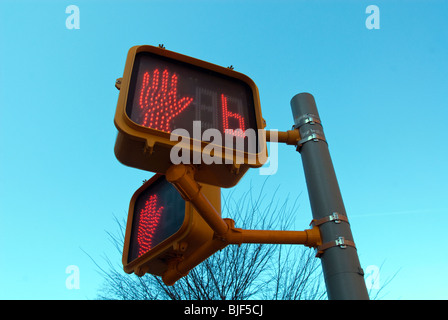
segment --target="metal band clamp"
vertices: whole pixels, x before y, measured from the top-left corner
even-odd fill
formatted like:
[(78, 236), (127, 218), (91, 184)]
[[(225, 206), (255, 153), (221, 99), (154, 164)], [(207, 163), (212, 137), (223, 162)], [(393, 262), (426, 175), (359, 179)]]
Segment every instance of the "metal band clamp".
[(306, 124), (321, 124), (321, 121), (319, 117), (313, 114), (305, 114), (295, 120), (295, 124), (293, 127), (294, 129), (298, 129), (302, 126)]
[(356, 249), (356, 245), (353, 241), (347, 240), (343, 237), (338, 237), (336, 240), (328, 242), (317, 247), (317, 250), (316, 257), (321, 257), (325, 250), (326, 250), (333, 247), (338, 247), (342, 249), (346, 249), (348, 245)]
[(297, 142), (297, 150), (300, 151), (301, 147), (307, 142), (311, 141), (315, 141), (316, 142), (320, 140), (326, 143), (326, 140), (324, 136), (316, 133), (315, 131), (314, 133), (313, 133), (309, 135)]
[(341, 215), (337, 212), (333, 212), (332, 214), (323, 218), (319, 219), (313, 219), (310, 224), (311, 225), (318, 226), (324, 223), (332, 221), (337, 224), (341, 223), (341, 221), (343, 221), (349, 224), (347, 216), (343, 215)]

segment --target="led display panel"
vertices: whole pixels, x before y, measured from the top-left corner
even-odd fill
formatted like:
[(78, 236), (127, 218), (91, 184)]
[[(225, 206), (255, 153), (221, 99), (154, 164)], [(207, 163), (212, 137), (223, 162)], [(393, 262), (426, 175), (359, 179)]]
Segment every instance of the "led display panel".
[[(131, 77), (126, 112), (128, 116), (132, 121), (141, 126), (169, 133), (176, 129), (185, 129), (188, 133), (188, 137), (199, 137), (199, 140), (214, 143), (225, 147), (225, 134), (245, 139), (244, 144), (233, 143), (235, 147), (244, 146), (244, 151), (255, 153), (258, 149), (258, 140), (256, 134), (254, 140), (249, 142), (248, 137), (243, 134), (249, 129), (256, 133), (258, 128), (255, 115), (254, 98), (252, 90), (247, 83), (201, 67), (146, 52), (141, 52), (136, 54), (133, 71)], [(221, 141), (203, 139), (203, 132), (208, 129), (217, 129), (221, 134)], [(196, 120), (196, 129), (193, 128)]]

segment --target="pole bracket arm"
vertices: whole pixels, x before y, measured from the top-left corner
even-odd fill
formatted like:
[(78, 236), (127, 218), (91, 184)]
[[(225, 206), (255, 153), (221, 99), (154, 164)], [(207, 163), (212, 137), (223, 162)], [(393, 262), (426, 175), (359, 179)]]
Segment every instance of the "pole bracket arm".
[(234, 221), (230, 219), (225, 219), (229, 225), (229, 230), (223, 240), (229, 244), (235, 244), (240, 245), (244, 243), (271, 244), (293, 244), (304, 245), (311, 248), (318, 248), (322, 243), (320, 232), (318, 228), (314, 226), (313, 228), (302, 231), (272, 230), (253, 230), (237, 228), (234, 227)]
[(296, 146), (297, 144), (301, 139), (300, 133), (298, 129), (293, 129), (287, 131), (267, 130), (265, 131), (266, 135), (266, 140), (269, 142), (275, 142), (284, 143), (288, 145), (292, 145)]

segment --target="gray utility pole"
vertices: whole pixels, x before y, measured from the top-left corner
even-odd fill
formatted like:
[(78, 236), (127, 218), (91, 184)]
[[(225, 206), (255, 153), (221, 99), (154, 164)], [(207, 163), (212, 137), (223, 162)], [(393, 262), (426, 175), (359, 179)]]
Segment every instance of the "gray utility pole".
[(295, 123), (294, 127), (299, 130), (301, 138), (297, 146), (297, 151), (301, 154), (312, 212), (314, 226), (318, 224), (323, 244), (317, 248), (321, 260), (327, 291), (328, 298), (334, 300), (369, 300), (364, 278), (364, 273), (361, 267), (340, 191), (336, 176), (314, 98), (310, 93), (302, 93), (293, 97), (291, 101), (291, 107)]

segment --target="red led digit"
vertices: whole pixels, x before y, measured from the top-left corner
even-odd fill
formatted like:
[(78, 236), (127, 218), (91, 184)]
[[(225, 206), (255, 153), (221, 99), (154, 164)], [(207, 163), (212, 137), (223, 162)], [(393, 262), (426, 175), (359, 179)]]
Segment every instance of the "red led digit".
[(163, 211), (164, 207), (157, 207), (157, 202), (158, 200), (157, 195), (151, 195), (145, 204), (144, 208), (140, 210), (140, 215), (137, 234), (137, 242), (139, 246), (138, 256), (140, 256), (151, 249), (153, 244), (152, 243), (156, 229), (159, 223), (162, 211)]
[[(244, 137), (245, 125), (244, 118), (240, 114), (228, 111), (228, 107), (227, 98), (223, 93), (221, 96), (222, 111), (223, 117), (223, 127), (224, 133), (229, 134), (236, 135), (234, 136)], [(233, 118), (237, 120), (239, 124), (238, 128), (233, 129), (229, 128), (229, 118)], [(235, 131), (235, 129), (240, 129), (242, 130)]]
[(159, 80), (160, 73), (159, 69), (155, 69), (152, 74), (152, 81), (150, 81), (150, 74), (147, 70), (144, 74), (141, 87), (139, 101), (140, 108), (142, 112), (142, 120), (141, 125), (163, 131), (168, 132), (172, 132), (170, 127), (171, 121), (190, 105), (193, 101), (193, 97), (183, 97), (178, 100), (177, 92), (178, 78), (177, 74), (173, 73), (170, 78), (168, 69), (165, 69), (162, 74), (162, 81)]

